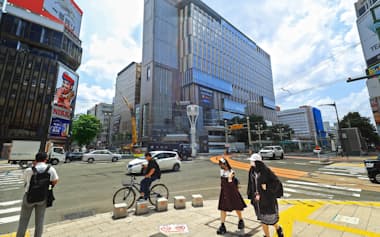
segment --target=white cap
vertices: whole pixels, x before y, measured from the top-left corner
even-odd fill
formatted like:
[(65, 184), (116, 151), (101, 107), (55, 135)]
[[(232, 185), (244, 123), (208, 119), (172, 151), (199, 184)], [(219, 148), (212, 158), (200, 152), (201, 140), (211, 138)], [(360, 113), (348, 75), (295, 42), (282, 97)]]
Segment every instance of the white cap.
[(256, 153), (252, 154), (247, 160), (254, 161), (258, 161), (256, 160), (261, 161), (262, 161), (262, 158), (260, 154)]

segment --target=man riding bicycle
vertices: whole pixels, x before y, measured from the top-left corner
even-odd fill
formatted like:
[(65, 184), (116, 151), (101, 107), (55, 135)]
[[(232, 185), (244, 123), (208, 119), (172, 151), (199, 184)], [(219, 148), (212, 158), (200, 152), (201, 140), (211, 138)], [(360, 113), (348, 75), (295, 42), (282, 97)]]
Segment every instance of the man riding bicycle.
[(154, 160), (149, 152), (145, 152), (145, 158), (148, 162), (148, 163), (147, 167), (143, 167), (145, 168), (145, 178), (141, 180), (140, 185), (140, 193), (141, 195), (139, 199), (143, 199), (147, 200), (149, 196), (149, 191), (151, 183), (161, 177), (161, 172), (159, 167), (156, 161)]

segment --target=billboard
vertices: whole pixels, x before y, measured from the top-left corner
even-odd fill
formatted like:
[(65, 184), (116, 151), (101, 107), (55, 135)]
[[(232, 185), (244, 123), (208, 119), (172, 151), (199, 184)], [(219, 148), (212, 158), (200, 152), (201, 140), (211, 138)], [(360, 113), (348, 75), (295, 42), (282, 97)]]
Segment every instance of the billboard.
[[(357, 25), (361, 42), (362, 47), (367, 66), (369, 66), (376, 62), (372, 59), (375, 58), (375, 60), (380, 53), (380, 43), (379, 39), (372, 14), (372, 11), (368, 11), (360, 17), (357, 21)], [(379, 15), (380, 13), (380, 8), (374, 8), (373, 11), (375, 15)]]
[(51, 120), (49, 131), (49, 136), (59, 138), (64, 138), (68, 136), (70, 128), (71, 120), (74, 113), (76, 97), (79, 79), (79, 76), (74, 72), (62, 64), (59, 64), (58, 71), (57, 86), (54, 97)]
[(199, 87), (199, 97), (200, 95), (199, 101), (199, 105), (205, 108), (212, 108), (213, 106), (213, 91), (207, 89), (202, 87)]
[(72, 0), (12, 0), (8, 0), (8, 2), (14, 5), (22, 8), (27, 9), (34, 13), (44, 16), (50, 19), (58, 22), (63, 24), (70, 30), (79, 38), (80, 29), (83, 12), (76, 3)]

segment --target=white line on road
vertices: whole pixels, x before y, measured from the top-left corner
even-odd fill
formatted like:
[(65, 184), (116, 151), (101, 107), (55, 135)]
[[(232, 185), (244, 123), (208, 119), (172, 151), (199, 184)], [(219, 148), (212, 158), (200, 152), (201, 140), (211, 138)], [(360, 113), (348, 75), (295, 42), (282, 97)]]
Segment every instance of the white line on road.
[(0, 202), (0, 206), (9, 206), (17, 204), (22, 202), (22, 200), (12, 200), (14, 201)]
[(340, 186), (336, 186), (324, 184), (317, 183), (305, 182), (292, 180), (288, 180), (285, 182), (297, 184), (301, 184), (305, 185), (321, 187), (334, 189), (341, 190), (356, 192), (361, 192), (362, 190), (363, 189), (351, 188)]
[(21, 211), (21, 207), (16, 207), (12, 208), (4, 209), (1, 210), (0, 208), (0, 214), (4, 214), (9, 213), (17, 212)]
[(302, 185), (294, 184), (285, 184), (286, 187), (296, 188), (305, 190), (316, 191), (329, 193), (343, 195), (347, 196), (360, 197), (360, 194), (358, 193), (349, 192), (345, 191), (337, 190), (325, 189), (327, 188), (311, 187)]
[(296, 193), (303, 194), (310, 196), (320, 196), (320, 197), (332, 199), (334, 196), (334, 195), (319, 193), (313, 192), (309, 192), (302, 190), (295, 189), (291, 188), (288, 188), (284, 187), (284, 192)]
[(3, 218), (0, 218), (0, 224), (4, 224), (14, 222), (20, 221), (19, 220), (20, 215), (16, 215), (14, 216), (7, 217)]

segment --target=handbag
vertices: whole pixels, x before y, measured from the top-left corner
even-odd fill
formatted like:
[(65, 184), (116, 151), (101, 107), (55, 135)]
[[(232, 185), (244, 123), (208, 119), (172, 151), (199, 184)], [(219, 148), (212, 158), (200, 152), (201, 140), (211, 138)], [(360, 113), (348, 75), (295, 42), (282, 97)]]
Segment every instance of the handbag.
[(49, 187), (47, 198), (46, 205), (47, 209), (48, 207), (52, 207), (53, 206), (53, 202), (55, 199), (53, 191), (53, 187), (51, 187), (50, 189)]

